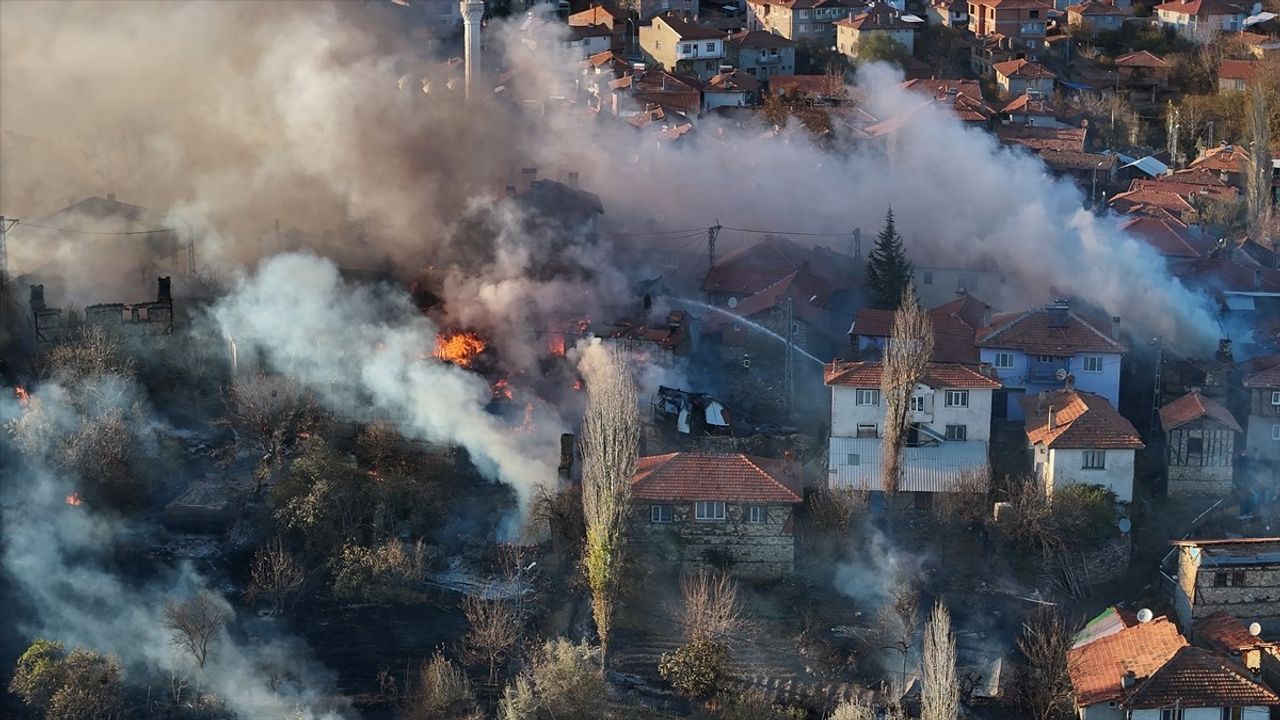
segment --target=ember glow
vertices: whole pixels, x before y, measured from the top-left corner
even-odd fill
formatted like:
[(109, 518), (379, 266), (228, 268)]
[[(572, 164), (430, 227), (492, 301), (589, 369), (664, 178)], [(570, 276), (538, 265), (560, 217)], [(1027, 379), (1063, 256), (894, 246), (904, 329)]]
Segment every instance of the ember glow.
[(497, 380), (492, 387), (493, 397), (498, 398), (513, 399), (514, 396), (508, 379), (504, 377)]
[(485, 350), (487, 343), (476, 334), (468, 332), (457, 332), (450, 334), (437, 335), (434, 356), (441, 360), (462, 367), (470, 367), (478, 355)]
[(566, 352), (566, 342), (564, 334), (560, 333), (552, 333), (548, 335), (548, 351), (552, 356), (563, 357)]
[(29, 405), (30, 399), (28, 391), (23, 386), (17, 386), (14, 390), (17, 400), (20, 406), (25, 408)]
[(67, 505), (78, 506), (82, 504), (82, 500), (77, 492), (66, 494), (65, 498), (65, 502)]

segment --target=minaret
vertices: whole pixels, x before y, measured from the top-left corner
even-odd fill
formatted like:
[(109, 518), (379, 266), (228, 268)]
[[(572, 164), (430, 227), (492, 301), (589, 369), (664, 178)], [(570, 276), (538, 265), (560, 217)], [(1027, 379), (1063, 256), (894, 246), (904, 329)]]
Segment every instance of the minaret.
[(480, 26), (485, 7), (483, 0), (460, 0), (459, 4), (464, 24), (465, 95), (469, 100), (473, 95), (473, 85), (481, 70), (480, 55), (481, 48), (480, 39)]

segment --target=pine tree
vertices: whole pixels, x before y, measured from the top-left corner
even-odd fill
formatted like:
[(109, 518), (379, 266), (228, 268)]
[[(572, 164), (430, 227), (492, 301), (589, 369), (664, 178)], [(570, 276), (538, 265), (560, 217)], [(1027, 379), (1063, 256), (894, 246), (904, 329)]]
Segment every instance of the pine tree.
[(886, 213), (885, 226), (879, 234), (874, 248), (869, 256), (866, 273), (866, 283), (869, 306), (876, 309), (895, 310), (898, 306), (904, 291), (912, 279), (912, 267), (906, 256), (902, 238), (896, 228), (891, 206)]

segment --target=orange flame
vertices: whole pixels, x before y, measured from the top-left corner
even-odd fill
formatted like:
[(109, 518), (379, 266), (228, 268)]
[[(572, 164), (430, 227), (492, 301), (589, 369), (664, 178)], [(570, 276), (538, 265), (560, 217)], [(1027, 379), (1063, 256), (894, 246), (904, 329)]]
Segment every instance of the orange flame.
[(581, 379), (576, 379), (572, 386), (573, 390), (577, 391), (581, 391), (583, 388), (583, 383)]
[(508, 379), (504, 377), (499, 379), (492, 385), (492, 393), (495, 398), (500, 398), (513, 399), (513, 393)]
[(463, 367), (469, 367), (477, 355), (483, 351), (487, 345), (483, 339), (473, 333), (465, 332), (457, 332), (447, 335), (438, 335), (436, 339), (435, 357), (447, 362)]
[(552, 356), (561, 357), (565, 356), (566, 350), (566, 343), (564, 334), (560, 333), (551, 333), (548, 337), (548, 351)]
[(534, 403), (527, 403), (526, 406), (523, 420), (519, 426), (511, 428), (511, 432), (519, 434), (528, 434), (533, 432), (534, 426), (533, 416), (534, 408)]
[(82, 504), (82, 500), (77, 492), (72, 492), (72, 493), (65, 495), (65, 502), (67, 505), (78, 506)]
[(30, 397), (28, 392), (23, 386), (17, 386), (14, 390), (15, 395), (20, 406), (26, 408), (30, 402)]

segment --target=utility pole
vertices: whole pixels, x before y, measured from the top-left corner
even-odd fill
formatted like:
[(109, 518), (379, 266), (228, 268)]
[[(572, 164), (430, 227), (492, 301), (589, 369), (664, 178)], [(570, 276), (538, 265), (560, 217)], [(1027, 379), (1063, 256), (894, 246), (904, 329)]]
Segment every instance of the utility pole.
[(851, 231), (852, 239), (849, 254), (856, 260), (861, 260), (861, 233), (860, 228), (856, 227)]
[(716, 241), (719, 233), (722, 227), (717, 219), (716, 224), (708, 228), (708, 245), (709, 267), (714, 268), (716, 261)]
[(8, 310), (10, 302), (16, 302), (10, 295), (10, 280), (7, 250), (7, 233), (10, 228), (18, 223), (18, 219), (8, 219), (0, 214), (0, 326), (7, 320)]
[(185, 223), (187, 230), (187, 263), (188, 275), (194, 276), (196, 272), (196, 263), (195, 248), (192, 228), (190, 223)]
[(1161, 338), (1156, 337), (1151, 340), (1151, 345), (1154, 346), (1156, 355), (1155, 362), (1155, 373), (1151, 416), (1149, 422), (1149, 428), (1156, 427), (1161, 400), (1161, 382), (1163, 355), (1163, 347)]
[(787, 297), (784, 304), (786, 328), (786, 342), (784, 364), (784, 401), (785, 413), (789, 423), (791, 419), (793, 411), (794, 379), (794, 325), (793, 298)]

